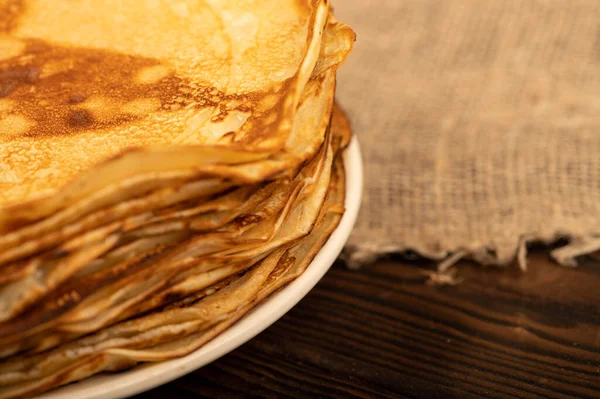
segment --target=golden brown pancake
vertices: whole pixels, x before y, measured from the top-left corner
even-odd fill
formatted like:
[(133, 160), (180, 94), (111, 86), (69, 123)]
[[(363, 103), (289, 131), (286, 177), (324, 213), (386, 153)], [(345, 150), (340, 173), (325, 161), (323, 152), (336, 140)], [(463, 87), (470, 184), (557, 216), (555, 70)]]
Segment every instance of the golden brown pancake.
[(86, 377), (104, 370), (116, 370), (129, 367), (139, 362), (158, 361), (186, 355), (205, 343), (236, 321), (262, 300), (302, 273), (339, 222), (344, 198), (343, 171), (337, 161), (327, 202), (320, 213), (315, 229), (305, 238), (292, 247), (285, 247), (275, 252), (239, 279), (220, 287), (215, 287), (215, 292), (207, 296), (205, 291), (200, 293), (198, 302), (182, 302), (159, 312), (118, 324), (101, 333), (81, 339), (45, 354), (37, 355), (29, 358), (23, 357), (10, 365), (0, 365), (0, 397), (15, 397), (19, 395), (31, 394)]
[[(0, 288), (0, 321), (12, 317), (22, 310), (34, 300), (40, 297), (91, 261), (86, 254), (94, 254), (103, 250), (95, 256), (99, 256), (118, 243), (112, 241), (107, 248), (105, 240), (112, 240), (111, 234), (120, 239), (124, 234), (126, 220), (121, 223), (114, 223), (81, 236), (76, 237), (75, 241), (83, 241), (89, 236), (97, 238), (89, 243), (90, 249), (86, 247), (74, 252), (74, 248), (81, 247), (81, 244), (63, 244), (62, 249), (74, 253), (69, 257), (82, 260), (76, 263), (69, 262), (65, 259), (59, 259), (57, 266), (52, 265), (52, 272), (46, 272), (47, 267), (41, 264), (34, 269), (42, 272), (31, 274), (17, 281)], [(296, 113), (300, 117), (305, 114), (313, 116), (311, 122), (301, 125), (302, 130), (319, 132), (311, 134), (315, 137), (323, 137), (328, 123), (328, 118), (322, 119), (330, 113), (333, 101), (333, 86), (334, 76), (332, 71), (327, 71), (324, 75), (323, 81), (316, 79), (310, 81), (307, 88), (321, 86), (319, 91), (314, 90), (314, 97), (306, 97)], [(257, 251), (262, 250), (257, 247), (257, 243), (263, 243), (265, 238), (260, 236), (269, 237), (277, 224), (264, 223), (256, 228), (252, 236), (255, 242), (244, 247), (246, 252), (236, 255), (236, 257), (255, 257)], [(208, 251), (224, 250), (234, 244), (229, 238), (223, 238), (219, 235), (213, 236), (200, 236), (195, 242), (202, 243), (208, 243), (198, 247), (196, 253), (204, 253)], [(178, 230), (186, 229), (201, 230), (203, 220), (196, 219), (189, 221), (175, 221), (171, 223)], [(246, 230), (249, 225), (246, 219), (235, 222), (228, 231), (240, 232), (244, 223)], [(319, 119), (309, 112), (319, 108)], [(16, 247), (13, 251), (23, 251), (27, 246)], [(254, 225), (258, 222), (259, 215), (254, 215)], [(11, 250), (0, 257), (10, 255)], [(62, 272), (63, 266), (67, 266), (66, 272)], [(315, 108), (314, 103), (318, 103), (319, 107)], [(54, 275), (62, 277), (54, 279)], [(262, 218), (269, 219), (264, 214)]]
[[(36, 214), (46, 214), (62, 204), (93, 192), (108, 184), (111, 179), (120, 180), (137, 174), (186, 168), (207, 163), (237, 163), (265, 157), (254, 152), (261, 148), (272, 150), (282, 147), (290, 130), (294, 111), (303, 88), (318, 58), (322, 28), (326, 20), (327, 7), (323, 2), (313, 1), (306, 7), (297, 7), (296, 1), (237, 2), (185, 1), (122, 1), (66, 0), (51, 2), (32, 0), (1, 0), (2, 8), (16, 10), (2, 15), (4, 30), (0, 44), (5, 50), (0, 63), (0, 146), (2, 150), (0, 207), (28, 202), (36, 198), (55, 198)], [(58, 191), (82, 172), (123, 154), (130, 148), (143, 148), (136, 161), (146, 163), (127, 169), (112, 167), (97, 181), (72, 184), (63, 193)], [(168, 150), (170, 163), (159, 155), (165, 146), (200, 145), (218, 145), (218, 149)]]
[(161, 361), (190, 353), (231, 325), (258, 303), (302, 273), (336, 227), (344, 210), (344, 174), (340, 154), (350, 139), (348, 120), (334, 103), (335, 73), (351, 49), (355, 33), (332, 17), (327, 0), (242, 1), (226, 0), (108, 0), (100, 3), (93, 0), (0, 0), (0, 295), (0, 398), (32, 395), (104, 371), (116, 371), (143, 362)]

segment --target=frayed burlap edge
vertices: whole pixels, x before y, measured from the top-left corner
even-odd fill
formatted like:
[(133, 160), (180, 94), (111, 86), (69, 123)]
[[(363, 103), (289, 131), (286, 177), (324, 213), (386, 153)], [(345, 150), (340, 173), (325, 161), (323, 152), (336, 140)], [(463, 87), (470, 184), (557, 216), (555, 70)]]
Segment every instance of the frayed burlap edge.
[(536, 243), (551, 245), (560, 240), (568, 239), (569, 243), (549, 252), (551, 258), (559, 264), (566, 267), (576, 267), (578, 257), (590, 254), (600, 250), (600, 233), (591, 233), (585, 237), (556, 232), (550, 237), (532, 234), (523, 236), (514, 242), (514, 246), (507, 248), (502, 251), (510, 253), (509, 258), (498, 258), (493, 250), (486, 246), (463, 247), (445, 251), (434, 250), (427, 247), (426, 243), (401, 245), (394, 245), (382, 247), (376, 244), (347, 245), (344, 249), (341, 258), (350, 269), (359, 269), (363, 266), (371, 264), (384, 257), (393, 254), (402, 254), (408, 251), (413, 251), (424, 257), (438, 262), (437, 267), (438, 272), (445, 273), (456, 264), (462, 260), (471, 260), (486, 266), (494, 266), (501, 267), (509, 265), (516, 261), (521, 271), (527, 271), (527, 265), (528, 245)]

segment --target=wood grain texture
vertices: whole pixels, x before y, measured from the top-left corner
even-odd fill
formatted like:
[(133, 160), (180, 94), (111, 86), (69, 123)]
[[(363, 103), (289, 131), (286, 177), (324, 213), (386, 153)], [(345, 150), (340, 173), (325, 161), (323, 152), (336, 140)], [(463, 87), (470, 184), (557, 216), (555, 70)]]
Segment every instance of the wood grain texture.
[(529, 273), (521, 273), (515, 266), (508, 269), (486, 269), (466, 263), (459, 264), (459, 274), (465, 280), (457, 286), (433, 287), (425, 284), (428, 263), (397, 260), (382, 261), (362, 271), (349, 271), (337, 264), (307, 297), (278, 322), (244, 346), (208, 366), (168, 384), (138, 396), (139, 399), (178, 397), (239, 398), (251, 397), (436, 398), (565, 398), (600, 397), (600, 261), (590, 257), (582, 259), (582, 267), (571, 269), (553, 265), (542, 252), (531, 256)]

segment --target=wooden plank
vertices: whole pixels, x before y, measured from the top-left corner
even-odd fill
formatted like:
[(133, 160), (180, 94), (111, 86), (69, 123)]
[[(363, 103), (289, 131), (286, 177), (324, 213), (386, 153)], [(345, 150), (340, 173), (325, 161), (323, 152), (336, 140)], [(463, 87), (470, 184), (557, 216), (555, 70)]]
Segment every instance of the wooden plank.
[(458, 267), (463, 282), (456, 286), (435, 287), (426, 284), (427, 278), (424, 272), (431, 269), (427, 263), (396, 260), (380, 262), (362, 271), (350, 271), (337, 264), (309, 295), (277, 323), (241, 348), (208, 366), (176, 381), (139, 396), (144, 399), (175, 396), (218, 397), (344, 397), (348, 398), (393, 397), (397, 398), (436, 397), (553, 398), (600, 397), (600, 262), (590, 257), (583, 259), (583, 267), (569, 269), (552, 264), (543, 252), (531, 255), (529, 271), (523, 274), (514, 266), (507, 269), (486, 269), (463, 261)]

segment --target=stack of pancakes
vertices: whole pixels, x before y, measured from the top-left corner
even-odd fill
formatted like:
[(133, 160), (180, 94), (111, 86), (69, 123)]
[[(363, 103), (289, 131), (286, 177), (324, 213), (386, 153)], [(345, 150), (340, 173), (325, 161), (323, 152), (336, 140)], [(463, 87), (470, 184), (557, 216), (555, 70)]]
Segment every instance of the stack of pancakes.
[(346, 26), (334, 20), (326, 0), (152, 0), (59, 0), (0, 0), (0, 398), (35, 394), (104, 371), (117, 371), (134, 365), (187, 355), (235, 322), (260, 301), (301, 274), (338, 224), (344, 209), (344, 173), (340, 155), (351, 137), (348, 122), (334, 103), (335, 73), (352, 48), (354, 33)]

